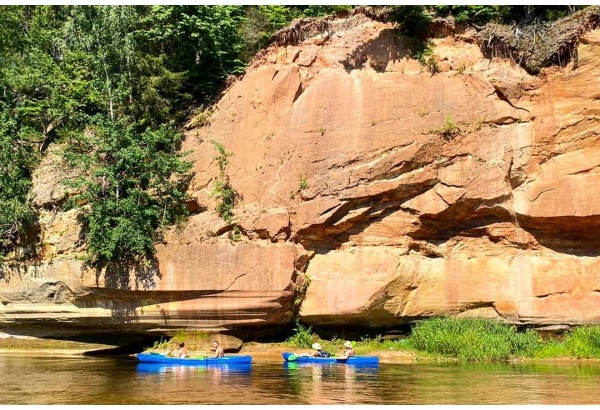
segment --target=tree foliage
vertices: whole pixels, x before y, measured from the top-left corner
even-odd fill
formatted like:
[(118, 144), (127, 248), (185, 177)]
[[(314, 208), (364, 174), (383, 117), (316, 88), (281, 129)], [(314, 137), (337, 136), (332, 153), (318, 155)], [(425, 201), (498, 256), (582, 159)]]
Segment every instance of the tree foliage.
[(391, 19), (398, 23), (400, 32), (410, 37), (421, 38), (426, 37), (428, 25), (435, 16), (440, 17), (453, 16), (458, 23), (484, 24), (490, 22), (509, 24), (531, 23), (536, 20), (541, 21), (553, 21), (581, 9), (584, 6), (571, 6), (563, 5), (559, 6), (527, 5), (450, 5), (431, 6), (411, 5), (391, 6)]
[(484, 24), (490, 22), (494, 22), (507, 24), (520, 23), (530, 23), (537, 19), (543, 21), (554, 21), (578, 10), (583, 6), (575, 6), (561, 5), (557, 6), (539, 5), (489, 5), (477, 6), (455, 5), (444, 5), (440, 6), (433, 6), (432, 11), (441, 16), (453, 15), (458, 23), (467, 23)]
[(392, 6), (391, 18), (399, 24), (399, 28), (402, 33), (410, 37), (423, 38), (426, 34), (428, 26), (432, 19), (432, 15), (428, 12), (424, 6), (410, 5), (402, 5), (400, 6)]
[[(13, 6), (0, 8), (0, 30), (2, 59), (0, 63), (0, 103), (3, 109), (0, 118), (0, 158), (13, 172), (0, 175), (0, 200), (3, 204), (0, 225), (6, 229), (0, 234), (4, 245), (14, 244), (27, 227), (35, 221), (35, 214), (29, 205), (28, 196), (31, 170), (39, 156), (55, 140), (66, 144), (69, 162), (87, 171), (77, 185), (82, 191), (75, 203), (88, 204), (81, 213), (90, 261), (103, 262), (123, 258), (146, 260), (154, 255), (154, 241), (160, 238), (160, 227), (185, 216), (185, 185), (189, 178), (190, 165), (177, 151), (182, 136), (175, 129), (180, 101), (192, 101), (185, 96), (192, 69), (175, 71), (167, 64), (168, 54), (152, 51), (151, 43), (144, 41), (146, 33), (154, 29), (143, 19), (154, 11), (150, 6)], [(214, 46), (218, 55), (227, 45)]]
[(288, 6), (270, 5), (264, 6), (250, 6), (245, 9), (244, 14), (243, 22), (240, 29), (244, 45), (242, 57), (245, 61), (249, 61), (257, 52), (268, 44), (269, 39), (273, 33), (289, 24), (293, 19), (301, 16), (300, 10)]
[(212, 139), (211, 142), (219, 154), (215, 157), (219, 170), (219, 175), (216, 181), (215, 187), (211, 195), (216, 198), (218, 202), (215, 210), (223, 220), (229, 223), (233, 222), (234, 216), (233, 209), (235, 206), (238, 198), (238, 194), (231, 184), (226, 171), (229, 164), (229, 157), (235, 155), (231, 152), (228, 152), (222, 144)]
[(340, 13), (347, 12), (351, 11), (352, 6), (346, 5), (310, 5), (302, 10), (303, 16), (308, 17), (317, 17), (329, 15), (336, 15)]
[[(153, 243), (160, 238), (160, 228), (185, 216), (185, 182), (189, 180), (190, 165), (177, 151), (182, 137), (176, 130), (197, 106), (206, 106), (218, 93), (228, 75), (241, 73), (254, 54), (267, 44), (273, 33), (297, 18), (324, 16), (350, 10), (351, 6), (325, 5), (298, 6), (176, 5), (131, 6), (11, 5), (0, 8), (0, 254), (9, 252), (36, 228), (36, 213), (29, 198), (32, 171), (50, 145), (58, 142), (64, 145), (70, 162), (86, 171), (78, 186), (82, 191), (78, 204), (88, 203), (81, 211), (91, 261), (104, 262), (120, 258), (149, 259), (154, 253)], [(416, 40), (415, 55), (424, 56), (426, 51), (426, 28), (433, 16), (453, 15), (459, 22), (482, 24), (490, 21), (517, 22), (555, 19), (576, 10), (581, 6), (430, 6), (392, 6), (392, 14), (402, 32)], [(217, 194), (223, 207), (217, 211), (225, 218), (231, 219), (236, 194), (222, 173)]]
[(28, 194), (31, 184), (31, 173), (39, 157), (38, 153), (53, 132), (56, 123), (60, 122), (64, 113), (68, 108), (66, 97), (59, 90), (65, 87), (64, 77), (59, 76), (58, 64), (53, 56), (57, 54), (56, 44), (52, 40), (52, 33), (56, 32), (56, 25), (53, 20), (55, 10), (48, 6), (41, 7), (35, 12), (31, 7), (13, 6), (0, 7), (0, 256), (7, 253), (35, 226), (36, 216), (30, 204)]
[(29, 204), (28, 193), (31, 184), (30, 179), (30, 169), (35, 158), (28, 146), (15, 139), (16, 131), (16, 122), (10, 118), (4, 105), (3, 111), (0, 115), (0, 237), (0, 257), (12, 248), (20, 236), (35, 224), (35, 214)]
[(188, 214), (184, 202), (187, 198), (186, 189), (190, 176), (191, 163), (184, 159), (185, 153), (177, 152), (182, 136), (171, 127), (161, 126), (154, 130), (148, 128), (143, 132), (136, 131), (136, 124), (128, 124), (125, 120), (113, 121), (108, 117), (97, 116), (91, 119), (85, 133), (80, 134), (77, 143), (65, 154), (70, 162), (93, 170), (90, 176), (80, 178), (73, 185), (81, 190), (81, 194), (72, 198), (71, 203), (88, 204), (80, 215), (88, 241), (88, 252), (91, 263), (104, 263), (119, 258), (141, 261), (151, 260), (154, 255), (154, 242), (161, 236), (157, 228), (174, 223)]
[(244, 14), (240, 28), (243, 43), (241, 56), (243, 61), (247, 62), (261, 49), (268, 45), (269, 39), (274, 33), (290, 24), (294, 19), (332, 15), (345, 11), (350, 11), (353, 6), (337, 5), (284, 6), (282, 5), (262, 5), (258, 6), (248, 6), (244, 8)]
[(244, 64), (239, 57), (243, 45), (239, 29), (243, 16), (243, 8), (239, 6), (151, 6), (141, 18), (139, 29), (136, 34), (139, 38), (141, 50), (157, 58), (164, 60), (164, 67), (171, 72), (185, 74), (184, 91), (195, 98), (207, 98), (213, 95), (227, 75), (244, 71)]

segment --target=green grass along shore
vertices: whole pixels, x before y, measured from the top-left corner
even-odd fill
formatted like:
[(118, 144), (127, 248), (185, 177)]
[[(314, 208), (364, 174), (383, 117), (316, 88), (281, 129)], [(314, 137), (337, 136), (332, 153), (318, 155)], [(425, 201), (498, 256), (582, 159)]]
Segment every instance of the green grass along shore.
[[(532, 330), (518, 331), (514, 326), (491, 320), (476, 319), (433, 318), (417, 322), (408, 338), (397, 340), (383, 340), (379, 337), (372, 339), (363, 338), (359, 341), (353, 341), (355, 351), (357, 355), (366, 355), (392, 351), (412, 353), (417, 359), (426, 360), (491, 361), (506, 361), (520, 359), (600, 359), (600, 326), (581, 326), (567, 332), (560, 337), (543, 340), (540, 334)], [(295, 334), (284, 343), (291, 348), (308, 348), (317, 340), (328, 352), (338, 352), (343, 350), (343, 339), (322, 340), (308, 328), (297, 323)]]
[[(386, 358), (385, 362), (391, 363), (396, 362), (469, 361), (492, 362), (519, 360), (531, 360), (600, 359), (600, 326), (580, 326), (559, 336), (544, 340), (541, 335), (533, 330), (518, 331), (516, 327), (496, 321), (481, 319), (432, 318), (417, 322), (410, 333), (406, 338), (395, 340), (384, 340), (380, 337), (359, 339), (352, 341), (356, 355), (378, 355)], [(297, 323), (293, 333), (285, 342), (275, 343), (245, 343), (240, 353), (263, 355), (267, 357), (280, 357), (280, 353), (286, 351), (310, 351), (312, 344), (319, 341), (325, 351), (335, 354), (343, 352), (344, 339), (333, 338), (329, 340), (323, 339), (310, 328)], [(192, 347), (198, 338), (203, 339), (211, 336), (190, 332), (180, 332), (169, 341), (157, 344), (148, 350), (157, 351), (173, 347), (181, 341), (191, 342)]]

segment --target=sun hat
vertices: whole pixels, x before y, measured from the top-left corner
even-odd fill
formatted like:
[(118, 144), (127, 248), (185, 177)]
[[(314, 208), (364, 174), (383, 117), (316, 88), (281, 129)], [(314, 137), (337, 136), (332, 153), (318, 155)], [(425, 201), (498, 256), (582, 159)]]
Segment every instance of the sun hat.
[(350, 348), (352, 347), (352, 343), (349, 341), (345, 341), (344, 346)]
[(312, 343), (312, 348), (316, 350), (321, 350), (322, 348), (320, 344), (318, 343), (314, 343), (313, 345)]

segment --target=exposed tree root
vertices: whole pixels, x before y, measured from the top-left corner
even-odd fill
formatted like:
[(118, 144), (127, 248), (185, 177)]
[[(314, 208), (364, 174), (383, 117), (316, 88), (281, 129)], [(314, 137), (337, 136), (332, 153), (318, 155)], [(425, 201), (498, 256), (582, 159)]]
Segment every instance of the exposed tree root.
[(488, 24), (478, 35), (479, 46), (485, 56), (489, 58), (497, 57), (508, 58), (516, 62), (531, 74), (538, 74), (543, 67), (554, 65), (565, 66), (570, 62), (574, 61), (574, 68), (578, 67), (577, 45), (580, 37), (590, 30), (600, 27), (600, 6), (594, 6), (573, 14), (558, 21), (550, 23), (535, 22), (531, 24), (511, 27), (497, 24)]

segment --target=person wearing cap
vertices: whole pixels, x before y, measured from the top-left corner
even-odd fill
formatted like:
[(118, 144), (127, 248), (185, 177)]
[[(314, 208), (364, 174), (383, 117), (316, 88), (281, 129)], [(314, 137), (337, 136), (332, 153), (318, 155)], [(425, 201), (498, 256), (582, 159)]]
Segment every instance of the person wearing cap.
[(323, 357), (327, 358), (331, 356), (329, 353), (324, 351), (319, 343), (314, 343), (313, 345), (312, 343), (312, 348), (317, 351), (314, 354), (313, 352), (313, 357)]
[(350, 341), (345, 341), (344, 346), (345, 350), (341, 357), (337, 357), (341, 359), (346, 359), (349, 357), (353, 357), (355, 354), (354, 350)]

